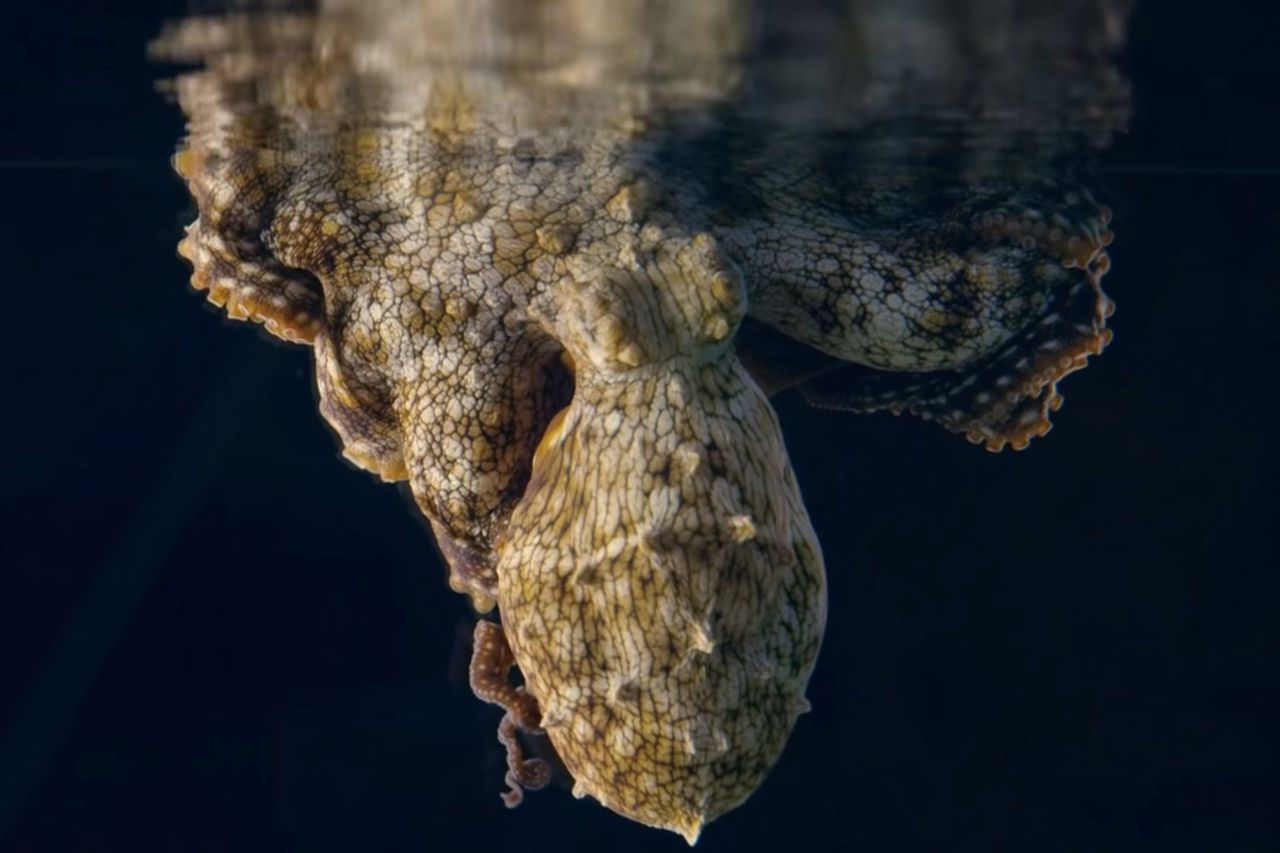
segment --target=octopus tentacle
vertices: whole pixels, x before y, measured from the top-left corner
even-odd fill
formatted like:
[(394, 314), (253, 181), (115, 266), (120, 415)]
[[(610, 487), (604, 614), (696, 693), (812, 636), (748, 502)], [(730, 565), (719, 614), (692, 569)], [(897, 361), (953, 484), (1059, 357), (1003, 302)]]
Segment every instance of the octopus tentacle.
[(315, 372), (321, 413), (341, 440), (343, 456), (352, 463), (379, 476), (385, 482), (399, 482), (409, 478), (404, 456), (402, 435), (398, 421), (389, 415), (389, 392), (379, 378), (362, 375), (356, 366), (343, 359), (341, 346), (328, 330), (322, 330), (314, 339), (316, 358)]
[(274, 335), (290, 342), (312, 343), (325, 321), (322, 291), (318, 281), (308, 272), (287, 266), (261, 241), (262, 212), (256, 204), (265, 190), (254, 185), (256, 170), (245, 172), (243, 164), (226, 162), (241, 159), (244, 155), (225, 155), (189, 147), (175, 156), (175, 166), (196, 199), (201, 214), (189, 227), (177, 250), (194, 265), (190, 283), (195, 289), (207, 291), (209, 301), (225, 310), (228, 318), (258, 322)]
[(1041, 190), (1002, 198), (985, 197), (958, 204), (937, 218), (918, 219), (883, 228), (859, 227), (852, 214), (809, 208), (780, 199), (754, 226), (728, 229), (722, 235), (730, 253), (741, 263), (751, 290), (750, 316), (807, 345), (847, 362), (895, 372), (926, 372), (964, 369), (989, 359), (1025, 329), (1048, 316), (1048, 305), (1058, 291), (1073, 285), (1073, 268), (1088, 268), (1111, 240), (1107, 212), (1081, 192), (1069, 192), (1061, 199)]
[(541, 735), (541, 715), (536, 698), (523, 687), (510, 684), (507, 677), (515, 661), (501, 626), (493, 621), (481, 620), (476, 623), (472, 661), (470, 667), (470, 685), (476, 696), (483, 701), (503, 707), (505, 713), (498, 726), (498, 740), (506, 747), (508, 768), (505, 780), (509, 789), (500, 795), (508, 808), (515, 808), (523, 800), (523, 790), (539, 790), (550, 781), (550, 766), (539, 758), (525, 759), (518, 737), (519, 730)]
[[(798, 356), (765, 337), (768, 353), (745, 358), (772, 390), (797, 385), (813, 405), (856, 411), (906, 411), (937, 422), (996, 452), (1007, 445), (1019, 450), (1050, 429), (1050, 414), (1063, 403), (1056, 384), (1103, 350), (1112, 337), (1105, 325), (1114, 305), (1100, 287), (1109, 266), (1110, 212), (1080, 190), (1057, 195), (1043, 189), (994, 202), (987, 197), (957, 204), (942, 218), (882, 232), (870, 240), (845, 231), (843, 243), (830, 214), (809, 214), (811, 230), (782, 231), (771, 243), (802, 246), (825, 233), (837, 241), (823, 250), (828, 256), (808, 269), (794, 269), (769, 280), (770, 266), (780, 264), (768, 243), (740, 244), (748, 270), (759, 280), (752, 312), (760, 322), (818, 353)], [(820, 355), (850, 363), (835, 370)]]
[(1063, 399), (1057, 385), (1064, 377), (1084, 367), (1090, 357), (1101, 353), (1113, 336), (1106, 323), (1115, 306), (1101, 289), (1101, 279), (1111, 265), (1108, 255), (1099, 247), (1089, 256), (1073, 286), (1052, 290), (1039, 320), (1009, 340), (996, 354), (966, 369), (920, 373), (889, 373), (851, 365), (809, 380), (799, 386), (807, 401), (816, 406), (860, 412), (890, 411), (895, 414), (906, 412), (935, 421), (996, 453), (1007, 446), (1019, 451), (1051, 429), (1051, 413), (1060, 409)]

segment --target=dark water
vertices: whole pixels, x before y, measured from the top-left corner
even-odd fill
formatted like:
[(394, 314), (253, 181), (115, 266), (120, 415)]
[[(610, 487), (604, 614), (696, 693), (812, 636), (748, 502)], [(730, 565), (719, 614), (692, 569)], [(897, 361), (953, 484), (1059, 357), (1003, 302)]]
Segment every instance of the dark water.
[[(0, 533), (0, 644), (6, 699), (0, 706), (0, 844), (15, 851), (226, 850), (680, 849), (679, 838), (635, 825), (553, 786), (509, 813), (497, 797), (504, 765), (494, 734), (498, 711), (473, 699), (465, 681), (472, 617), (464, 599), (448, 591), (437, 553), (408, 496), (339, 461), (333, 437), (316, 414), (309, 353), (222, 318), (185, 286), (191, 270), (174, 249), (195, 208), (169, 160), (184, 132), (181, 112), (154, 89), (172, 70), (147, 62), (146, 45), (183, 6), (48, 3), (6, 11), (0, 137), (8, 376)], [(1275, 47), (1244, 4), (1143, 4), (1135, 10), (1117, 65), (1132, 89), (1128, 128), (1097, 156), (1091, 188), (1114, 212), (1107, 290), (1118, 306), (1109, 350), (1065, 383), (1053, 433), (1023, 453), (990, 455), (920, 420), (813, 410), (794, 392), (774, 399), (828, 568), (831, 610), (823, 652), (808, 693), (815, 710), (801, 719), (777, 768), (747, 804), (709, 827), (702, 849), (931, 850), (1273, 850), (1280, 847), (1273, 764), (1263, 758), (1276, 715), (1273, 397), (1278, 311), (1275, 262), (1280, 226)]]

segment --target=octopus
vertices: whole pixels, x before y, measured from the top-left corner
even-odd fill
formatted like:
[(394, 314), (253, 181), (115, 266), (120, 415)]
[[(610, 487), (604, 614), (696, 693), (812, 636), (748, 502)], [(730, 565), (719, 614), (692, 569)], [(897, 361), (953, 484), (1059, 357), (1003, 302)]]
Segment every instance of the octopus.
[(819, 407), (916, 414), (993, 451), (1028, 446), (1063, 402), (1058, 383), (1107, 346), (1112, 304), (1102, 291), (1110, 213), (1057, 167), (1065, 158), (1100, 148), (1124, 122), (1124, 86), (1109, 64), (1123, 19), (1115, 3), (1081, 2), (1000, 28), (996, 14), (951, 21), (945, 3), (828, 5), (800, 14), (733, 0), (679, 4), (561, 0), (486, 3), (334, 3), (309, 13), (192, 18), (169, 27), (153, 47), (157, 56), (200, 63), (171, 83), (190, 133), (174, 161), (199, 210), (178, 250), (192, 265), (191, 285), (232, 318), (259, 322), (271, 335), (313, 348), (320, 411), (352, 464), (409, 488), (449, 567), (449, 584), (479, 612), (470, 680), (476, 696), (503, 709), (498, 737), (508, 750), (507, 805), (549, 782), (551, 764), (525, 755), (530, 738), (546, 738), (572, 778), (572, 790), (632, 820), (681, 833), (692, 845), (708, 822), (739, 805), (762, 784), (803, 712), (827, 614), (824, 562), (769, 397), (790, 389)]

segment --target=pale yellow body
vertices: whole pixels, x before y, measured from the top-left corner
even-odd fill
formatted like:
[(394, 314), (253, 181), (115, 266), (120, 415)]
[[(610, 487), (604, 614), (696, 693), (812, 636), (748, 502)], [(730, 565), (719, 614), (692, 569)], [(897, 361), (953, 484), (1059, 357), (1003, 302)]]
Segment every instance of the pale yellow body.
[(664, 254), (630, 274), (605, 269), (593, 280), (566, 282), (555, 301), (554, 327), (576, 366), (574, 400), (545, 436), (535, 456), (530, 483), (498, 545), (499, 600), (508, 639), (542, 711), (541, 725), (576, 780), (574, 790), (640, 822), (678, 830), (693, 842), (706, 822), (737, 805), (756, 789), (780, 753), (797, 715), (808, 708), (803, 691), (815, 664), (825, 620), (825, 585), (821, 555), (785, 453), (776, 416), (728, 342), (746, 307), (743, 287), (705, 238)]

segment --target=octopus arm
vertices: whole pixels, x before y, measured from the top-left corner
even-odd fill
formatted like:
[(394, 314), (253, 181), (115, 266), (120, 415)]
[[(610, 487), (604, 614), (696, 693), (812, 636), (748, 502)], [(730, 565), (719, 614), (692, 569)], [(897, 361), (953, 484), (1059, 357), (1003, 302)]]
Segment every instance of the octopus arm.
[(191, 286), (207, 292), (209, 301), (223, 308), (229, 318), (259, 322), (272, 334), (287, 341), (310, 344), (324, 325), (323, 293), (319, 282), (309, 272), (284, 265), (263, 241), (264, 203), (271, 191), (260, 183), (256, 172), (235, 161), (249, 158), (250, 154), (231, 152), (231, 156), (206, 148), (193, 146), (175, 156), (175, 165), (197, 202), (200, 215), (187, 229), (178, 252), (193, 264)]
[(797, 386), (813, 405), (860, 412), (909, 412), (937, 422), (996, 452), (1009, 445), (1019, 450), (1050, 429), (1050, 414), (1062, 404), (1056, 383), (1102, 351), (1111, 338), (1105, 324), (1114, 307), (1100, 287), (1109, 266), (1110, 212), (1083, 190), (1049, 187), (979, 197), (960, 203), (936, 219), (918, 219), (894, 230), (864, 231), (828, 212), (792, 211), (774, 215), (767, 239), (753, 241), (737, 232), (725, 233), (754, 286), (751, 315), (764, 330), (749, 329), (738, 350), (767, 393)]
[(1099, 285), (1110, 263), (1105, 252), (1098, 252), (1073, 278), (1072, 286), (1053, 290), (1037, 321), (1024, 328), (989, 357), (958, 369), (927, 372), (890, 372), (849, 364), (806, 379), (799, 386), (804, 398), (814, 406), (860, 412), (907, 412), (939, 423), (996, 453), (1007, 445), (1018, 451), (1051, 429), (1051, 413), (1060, 408), (1064, 399), (1056, 386), (1067, 375), (1086, 366), (1089, 356), (1100, 354), (1113, 337), (1105, 324), (1114, 307)]

